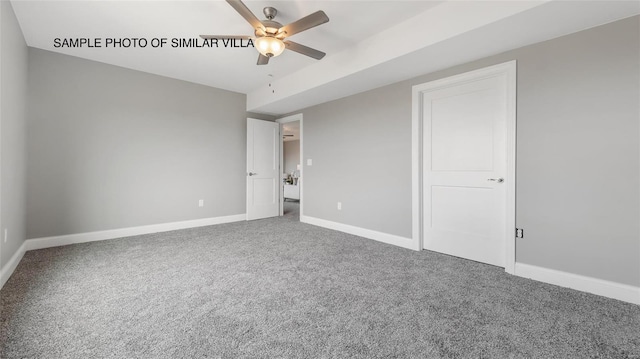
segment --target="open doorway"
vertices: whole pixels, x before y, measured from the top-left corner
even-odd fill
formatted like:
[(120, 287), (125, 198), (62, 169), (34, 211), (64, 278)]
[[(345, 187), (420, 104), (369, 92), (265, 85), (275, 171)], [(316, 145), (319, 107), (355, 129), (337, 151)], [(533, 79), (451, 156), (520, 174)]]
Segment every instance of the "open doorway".
[(280, 215), (293, 220), (298, 221), (302, 212), (302, 203), (303, 193), (302, 189), (303, 183), (302, 129), (302, 113), (277, 120), (281, 127), (282, 140), (281, 141), (281, 181), (282, 185), (281, 198)]

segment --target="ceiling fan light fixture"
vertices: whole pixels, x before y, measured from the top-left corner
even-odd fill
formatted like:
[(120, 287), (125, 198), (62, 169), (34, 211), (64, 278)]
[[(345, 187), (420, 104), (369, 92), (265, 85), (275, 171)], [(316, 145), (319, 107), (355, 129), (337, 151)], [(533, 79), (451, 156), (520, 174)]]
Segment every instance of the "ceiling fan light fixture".
[(256, 49), (263, 55), (269, 57), (275, 57), (281, 54), (285, 50), (285, 45), (283, 41), (277, 38), (270, 36), (266, 36), (262, 37), (258, 37), (255, 42), (256, 44)]

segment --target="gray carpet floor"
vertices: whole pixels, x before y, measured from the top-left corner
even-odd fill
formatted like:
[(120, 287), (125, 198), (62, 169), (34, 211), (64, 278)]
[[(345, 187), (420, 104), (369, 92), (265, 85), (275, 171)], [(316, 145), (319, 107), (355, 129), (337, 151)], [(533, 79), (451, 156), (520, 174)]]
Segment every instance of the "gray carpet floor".
[(300, 211), (300, 202), (295, 200), (287, 200), (284, 202), (283, 211), (283, 218), (288, 219), (294, 221), (299, 221)]
[(295, 204), (286, 217), (227, 224), (33, 251), (28, 252), (0, 293), (0, 358), (640, 358), (640, 306), (512, 276), (500, 268), (426, 251), (416, 252), (297, 222)]

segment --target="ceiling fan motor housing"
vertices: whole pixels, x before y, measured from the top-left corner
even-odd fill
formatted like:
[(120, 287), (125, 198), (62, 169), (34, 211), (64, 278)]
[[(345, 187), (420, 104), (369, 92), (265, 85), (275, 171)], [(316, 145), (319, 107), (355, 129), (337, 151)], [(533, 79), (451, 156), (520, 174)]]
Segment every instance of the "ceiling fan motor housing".
[(273, 36), (275, 37), (277, 35), (278, 31), (282, 26), (279, 22), (271, 20), (263, 20), (262, 23), (264, 26), (264, 30), (262, 29), (256, 29), (255, 31), (255, 35), (258, 36)]

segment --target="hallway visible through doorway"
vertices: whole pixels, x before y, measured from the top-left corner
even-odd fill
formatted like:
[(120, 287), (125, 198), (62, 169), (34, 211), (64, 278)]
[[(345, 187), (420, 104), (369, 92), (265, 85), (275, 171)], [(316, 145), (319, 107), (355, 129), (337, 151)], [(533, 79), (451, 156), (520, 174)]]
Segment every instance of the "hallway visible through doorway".
[(283, 218), (286, 218), (295, 221), (299, 221), (300, 215), (300, 202), (295, 200), (285, 200), (283, 205), (284, 211)]

